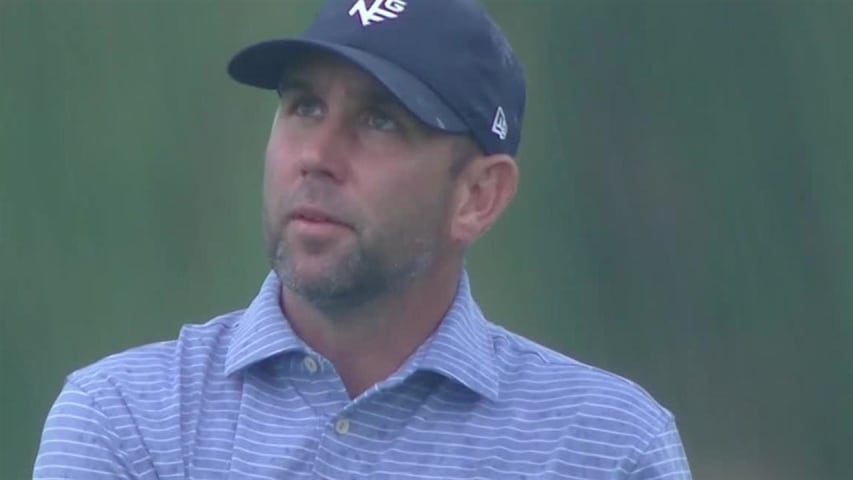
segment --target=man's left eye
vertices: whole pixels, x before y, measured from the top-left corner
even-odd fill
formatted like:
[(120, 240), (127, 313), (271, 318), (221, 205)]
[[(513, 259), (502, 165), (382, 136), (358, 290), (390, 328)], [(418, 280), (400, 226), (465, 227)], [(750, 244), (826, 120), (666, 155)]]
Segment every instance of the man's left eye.
[(372, 111), (366, 113), (365, 121), (368, 127), (378, 130), (387, 131), (393, 131), (398, 129), (399, 127), (398, 123), (391, 117), (379, 111)]

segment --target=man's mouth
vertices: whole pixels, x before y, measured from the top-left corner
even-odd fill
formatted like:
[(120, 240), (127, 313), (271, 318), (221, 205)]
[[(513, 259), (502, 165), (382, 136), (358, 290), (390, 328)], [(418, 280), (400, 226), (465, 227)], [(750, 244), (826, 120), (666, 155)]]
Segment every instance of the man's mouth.
[(310, 207), (301, 207), (296, 209), (295, 209), (289, 214), (288, 219), (292, 221), (298, 221), (316, 224), (330, 224), (348, 227), (348, 225), (331, 214), (323, 210)]

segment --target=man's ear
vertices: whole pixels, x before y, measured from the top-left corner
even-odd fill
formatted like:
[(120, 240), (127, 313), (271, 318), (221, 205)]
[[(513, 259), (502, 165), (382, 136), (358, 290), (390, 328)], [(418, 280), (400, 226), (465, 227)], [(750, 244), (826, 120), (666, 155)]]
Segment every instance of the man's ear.
[(479, 156), (471, 161), (459, 174), (450, 229), (451, 238), (453, 242), (466, 246), (472, 243), (497, 221), (513, 197), (517, 188), (518, 178), (518, 168), (513, 158), (505, 154), (497, 154), (488, 156)]

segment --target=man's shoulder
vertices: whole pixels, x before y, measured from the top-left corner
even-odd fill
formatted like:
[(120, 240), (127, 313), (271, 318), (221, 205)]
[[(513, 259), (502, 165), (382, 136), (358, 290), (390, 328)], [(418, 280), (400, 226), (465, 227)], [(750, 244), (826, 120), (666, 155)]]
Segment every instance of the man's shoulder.
[(126, 386), (143, 388), (175, 382), (183, 375), (191, 374), (195, 370), (203, 370), (210, 366), (224, 362), (232, 329), (244, 311), (240, 310), (221, 315), (201, 324), (186, 324), (182, 326), (177, 337), (171, 340), (157, 342), (133, 347), (118, 353), (112, 354), (73, 372), (68, 377), (68, 381), (85, 390), (96, 390)]
[(672, 421), (672, 414), (660, 404), (642, 387), (628, 379), (606, 370), (579, 361), (496, 325), (493, 331), (493, 338), (498, 369), (501, 380), (501, 397), (516, 402), (529, 402), (552, 412), (562, 412), (575, 423), (579, 421), (585, 424), (617, 431), (632, 430), (634, 434), (645, 436), (652, 434)]

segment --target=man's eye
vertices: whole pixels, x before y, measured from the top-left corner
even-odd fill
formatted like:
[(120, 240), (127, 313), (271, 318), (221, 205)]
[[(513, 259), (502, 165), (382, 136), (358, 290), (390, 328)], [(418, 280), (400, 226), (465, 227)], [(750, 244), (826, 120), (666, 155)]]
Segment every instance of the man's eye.
[(316, 117), (322, 114), (322, 103), (315, 99), (299, 99), (294, 102), (292, 109), (295, 115), (303, 117)]
[(369, 128), (384, 131), (393, 131), (399, 129), (399, 125), (396, 120), (385, 114), (380, 111), (370, 111), (366, 113), (365, 122)]

